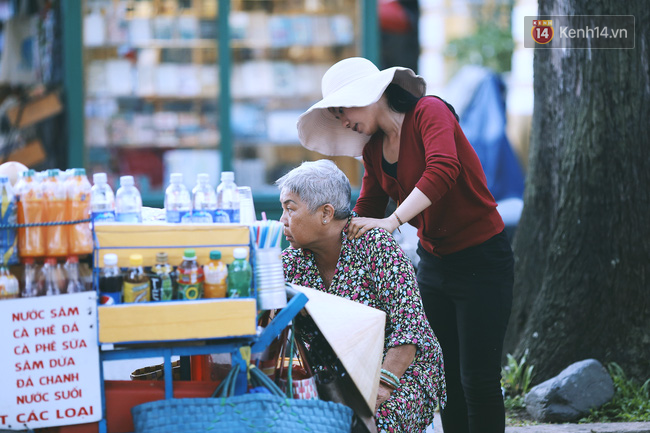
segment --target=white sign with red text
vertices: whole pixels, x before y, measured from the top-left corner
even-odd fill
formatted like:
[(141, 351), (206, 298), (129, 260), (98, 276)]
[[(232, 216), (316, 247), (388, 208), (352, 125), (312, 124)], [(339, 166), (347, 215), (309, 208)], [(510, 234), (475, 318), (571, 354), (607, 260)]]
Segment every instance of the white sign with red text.
[(102, 419), (102, 408), (97, 325), (97, 296), (95, 291), (55, 296), (4, 300), (0, 304), (0, 429), (19, 430), (94, 422)]

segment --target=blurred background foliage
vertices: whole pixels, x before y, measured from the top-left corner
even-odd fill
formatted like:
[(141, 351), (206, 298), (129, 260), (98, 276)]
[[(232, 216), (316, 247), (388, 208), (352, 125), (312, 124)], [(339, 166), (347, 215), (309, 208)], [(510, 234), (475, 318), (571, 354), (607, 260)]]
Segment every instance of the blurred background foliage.
[(487, 67), (498, 73), (510, 72), (514, 43), (512, 35), (511, 19), (514, 0), (494, 0), (481, 3), (472, 10), (473, 21), (476, 25), (474, 31), (467, 35), (451, 39), (448, 43), (444, 53), (446, 57), (454, 60), (456, 70), (466, 65), (478, 65)]

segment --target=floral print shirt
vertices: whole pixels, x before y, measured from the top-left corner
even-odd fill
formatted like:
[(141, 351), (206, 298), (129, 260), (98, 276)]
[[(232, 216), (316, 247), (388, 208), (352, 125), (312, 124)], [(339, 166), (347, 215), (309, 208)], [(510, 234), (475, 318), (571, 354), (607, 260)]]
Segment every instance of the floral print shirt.
[(417, 346), (417, 352), (414, 360), (401, 379), (401, 386), (420, 388), (425, 392), (434, 408), (436, 403), (444, 405), (446, 398), (443, 368), (442, 351), (425, 315), (413, 267), (410, 261), (391, 235), (383, 229), (371, 229), (358, 239), (348, 240), (344, 229), (342, 233), (342, 247), (330, 288), (325, 288), (315, 261), (313, 253), (309, 250), (286, 248), (282, 254), (285, 277), (288, 282), (312, 288), (343, 297), (384, 311), (386, 315), (384, 350), (384, 358), (388, 349), (399, 345), (412, 344)]

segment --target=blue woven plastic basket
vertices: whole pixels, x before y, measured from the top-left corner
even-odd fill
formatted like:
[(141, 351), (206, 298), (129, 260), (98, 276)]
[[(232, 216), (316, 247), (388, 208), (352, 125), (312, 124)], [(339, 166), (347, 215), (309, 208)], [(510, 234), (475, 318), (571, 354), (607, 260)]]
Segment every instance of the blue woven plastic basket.
[(344, 405), (320, 400), (296, 400), (287, 398), (273, 382), (256, 368), (249, 369), (253, 385), (266, 387), (272, 394), (255, 393), (236, 396), (226, 396), (233, 393), (237, 368), (233, 370), (215, 392), (216, 398), (199, 398), (171, 399), (149, 402), (131, 408), (136, 433), (193, 433), (198, 432), (243, 433), (251, 432), (264, 433), (308, 432), (313, 433), (349, 433), (351, 429), (353, 410)]
[(346, 406), (340, 404), (318, 400), (294, 400), (268, 394), (245, 394), (245, 395), (223, 398), (192, 398), (163, 400), (145, 403), (134, 407), (132, 411), (136, 433), (192, 433), (199, 432), (240, 433), (253, 432), (277, 433), (300, 432), (323, 433), (347, 433), (351, 432), (352, 410)]

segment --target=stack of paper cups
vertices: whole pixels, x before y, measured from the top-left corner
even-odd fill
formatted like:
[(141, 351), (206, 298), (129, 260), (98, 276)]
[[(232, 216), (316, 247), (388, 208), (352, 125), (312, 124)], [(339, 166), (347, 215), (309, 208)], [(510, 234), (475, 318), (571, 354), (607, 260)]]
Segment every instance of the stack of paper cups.
[(240, 223), (246, 225), (251, 225), (255, 223), (256, 217), (253, 198), (251, 188), (247, 186), (237, 187), (240, 201)]
[(270, 248), (259, 248), (255, 250), (255, 279), (258, 301), (258, 309), (267, 310), (282, 308), (286, 306), (286, 293), (283, 269), (281, 258), (281, 249), (278, 247)]

